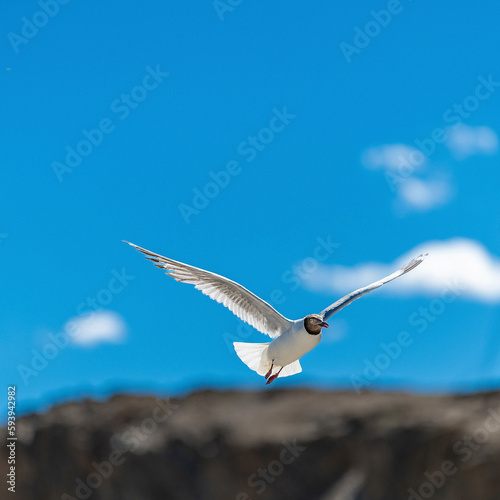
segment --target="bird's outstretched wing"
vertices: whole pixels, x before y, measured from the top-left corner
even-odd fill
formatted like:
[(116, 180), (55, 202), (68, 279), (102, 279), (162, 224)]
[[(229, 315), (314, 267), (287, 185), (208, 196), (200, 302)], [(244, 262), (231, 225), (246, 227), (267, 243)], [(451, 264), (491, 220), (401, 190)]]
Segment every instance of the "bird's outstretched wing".
[(165, 270), (167, 275), (171, 276), (177, 281), (195, 285), (195, 288), (226, 307), (242, 320), (263, 333), (268, 335), (272, 338), (276, 338), (291, 327), (293, 322), (284, 317), (266, 302), (239, 284), (222, 276), (170, 259), (140, 247), (127, 241), (122, 240), (142, 253), (159, 268)]
[(381, 286), (410, 271), (416, 267), (426, 258), (428, 254), (421, 254), (397, 271), (386, 277), (369, 285), (352, 292), (332, 304), (321, 312), (320, 315), (323, 319), (325, 321), (338, 311), (366, 293), (367, 293)]

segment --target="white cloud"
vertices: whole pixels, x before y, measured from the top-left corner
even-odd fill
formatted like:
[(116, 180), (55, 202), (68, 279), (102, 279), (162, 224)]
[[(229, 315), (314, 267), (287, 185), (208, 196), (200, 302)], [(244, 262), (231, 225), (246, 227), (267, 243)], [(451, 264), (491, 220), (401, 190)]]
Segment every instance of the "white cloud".
[(479, 241), (463, 238), (455, 238), (442, 241), (438, 240), (422, 243), (390, 264), (376, 263), (364, 263), (352, 267), (336, 266), (320, 266), (304, 280), (304, 284), (312, 289), (344, 294), (373, 282), (391, 273), (419, 254), (428, 252), (429, 256), (420, 266), (406, 275), (382, 287), (384, 293), (398, 297), (405, 295), (424, 295), (440, 298), (448, 289), (462, 297), (488, 303), (500, 302), (500, 258), (492, 255)]
[(73, 343), (84, 346), (92, 346), (102, 342), (115, 343), (120, 343), (124, 341), (126, 332), (126, 325), (122, 317), (116, 312), (102, 310), (82, 315), (73, 318), (68, 321), (65, 326), (65, 330), (69, 335)]
[(361, 160), (365, 168), (383, 171), (392, 191), (397, 194), (393, 207), (398, 215), (404, 215), (409, 211), (424, 212), (446, 204), (450, 201), (453, 195), (453, 189), (448, 180), (438, 173), (433, 172), (432, 177), (422, 178), (422, 175), (427, 168), (428, 162), (426, 155), (416, 148), (405, 144), (387, 144), (367, 149), (362, 155)]
[(379, 170), (400, 171), (409, 165), (416, 170), (423, 166), (426, 162), (426, 158), (421, 151), (414, 147), (403, 144), (387, 144), (367, 149), (362, 155), (361, 160), (363, 167), (374, 170)]
[[(445, 171), (433, 162), (429, 165), (429, 158), (419, 149), (410, 145), (399, 143), (394, 144), (385, 144), (367, 149), (362, 153), (361, 162), (365, 168), (382, 171), (391, 190), (397, 194), (393, 202), (393, 209), (398, 216), (404, 216), (411, 212), (426, 212), (447, 204), (456, 195), (452, 180), (445, 175)], [(473, 155), (484, 154), (490, 155), (498, 152), (499, 140), (494, 130), (486, 126), (471, 127), (462, 123), (459, 127), (446, 129), (446, 145), (455, 160), (463, 160)]]
[(409, 178), (397, 185), (397, 190), (400, 198), (405, 208), (409, 208), (421, 212), (430, 210), (439, 206), (447, 204), (452, 197), (453, 193), (451, 185), (443, 179), (428, 179), (426, 180), (414, 178)]
[(498, 150), (498, 137), (494, 130), (486, 126), (480, 126), (474, 127), (462, 124), (458, 128), (447, 130), (447, 137), (446, 144), (455, 158), (461, 160), (465, 159), (471, 156), (481, 154), (490, 155), (495, 154)]

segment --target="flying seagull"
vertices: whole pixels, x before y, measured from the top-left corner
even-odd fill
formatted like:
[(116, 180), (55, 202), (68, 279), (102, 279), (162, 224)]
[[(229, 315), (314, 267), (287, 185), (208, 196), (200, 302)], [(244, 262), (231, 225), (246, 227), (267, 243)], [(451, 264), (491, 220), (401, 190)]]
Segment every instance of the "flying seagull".
[(177, 281), (192, 284), (204, 294), (222, 304), (242, 320), (261, 332), (270, 336), (274, 341), (266, 343), (253, 343), (233, 342), (235, 350), (242, 361), (251, 369), (264, 376), (267, 385), (279, 377), (284, 377), (300, 373), (302, 369), (299, 360), (302, 356), (314, 348), (320, 342), (322, 328), (328, 328), (327, 319), (361, 296), (410, 271), (419, 265), (428, 254), (422, 254), (397, 271), (382, 279), (348, 294), (335, 302), (318, 314), (311, 314), (297, 320), (291, 320), (284, 317), (269, 304), (236, 282), (214, 273), (182, 263), (147, 250), (127, 241), (123, 240), (143, 254), (159, 268), (164, 270)]

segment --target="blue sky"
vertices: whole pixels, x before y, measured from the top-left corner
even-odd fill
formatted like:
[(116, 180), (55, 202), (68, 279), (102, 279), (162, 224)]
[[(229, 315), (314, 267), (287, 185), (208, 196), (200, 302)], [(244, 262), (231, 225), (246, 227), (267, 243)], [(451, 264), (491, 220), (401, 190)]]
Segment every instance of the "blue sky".
[[(362, 380), (365, 388), (436, 392), (497, 388), (500, 381), (499, 291), (500, 275), (500, 222), (499, 181), (500, 85), (498, 24), (500, 4), (474, 5), (464, 1), (281, 2), (272, 5), (249, 2), (144, 2), (58, 3), (54, 1), (8, 3), (2, 16), (3, 166), (1, 170), (0, 269), (2, 280), (0, 327), (4, 344), (0, 373), (4, 385), (16, 384), (21, 411), (40, 409), (59, 401), (89, 395), (99, 397), (121, 391), (172, 394), (204, 387), (267, 390), (262, 379), (246, 367), (228, 346), (232, 340), (268, 341), (194, 288), (169, 279), (120, 240), (125, 239), (154, 251), (237, 280), (293, 319), (317, 312), (370, 277), (379, 278), (416, 252), (430, 250), (430, 258), (410, 275), (355, 302), (332, 319), (320, 346), (304, 357), (302, 374), (277, 381), (274, 385), (354, 389)], [(54, 336), (64, 338), (68, 321), (98, 308), (80, 341), (54, 347)], [(321, 241), (331, 250), (317, 253)]]

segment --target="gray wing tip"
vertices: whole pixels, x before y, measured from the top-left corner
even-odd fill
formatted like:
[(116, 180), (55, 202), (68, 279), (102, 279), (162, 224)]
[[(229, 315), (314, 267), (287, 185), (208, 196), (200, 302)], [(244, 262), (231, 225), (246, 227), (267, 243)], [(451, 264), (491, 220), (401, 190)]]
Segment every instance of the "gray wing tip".
[(402, 269), (404, 273), (405, 273), (413, 269), (419, 265), (426, 259), (429, 254), (425, 253), (426, 254), (421, 254), (412, 260), (407, 264)]
[[(165, 263), (161, 263), (160, 259), (165, 259), (161, 256), (139, 246), (127, 241), (128, 240), (121, 240), (128, 244), (143, 254), (145, 258), (153, 263), (157, 268), (162, 269), (167, 269), (166, 273), (170, 275), (172, 271), (166, 267), (168, 265)], [(174, 279), (178, 281), (177, 278)]]
[(421, 254), (414, 259), (414, 261), (418, 261), (416, 262), (420, 263), (428, 257), (429, 253), (423, 253), (425, 254)]
[(121, 240), (124, 242), (128, 244), (140, 252), (141, 252), (144, 254), (151, 255), (155, 255), (154, 253), (150, 251), (132, 243), (125, 240)]

